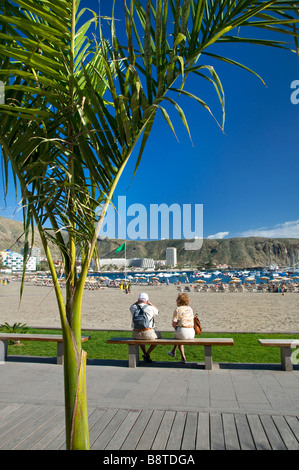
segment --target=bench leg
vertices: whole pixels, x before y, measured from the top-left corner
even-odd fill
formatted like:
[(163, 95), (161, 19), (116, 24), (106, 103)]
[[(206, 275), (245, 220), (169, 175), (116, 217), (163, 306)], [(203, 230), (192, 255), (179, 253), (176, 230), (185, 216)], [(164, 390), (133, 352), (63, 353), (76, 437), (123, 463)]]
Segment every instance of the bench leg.
[(139, 345), (130, 345), (129, 343), (129, 367), (133, 367), (132, 368), (136, 367), (139, 361)]
[(64, 356), (63, 342), (57, 342), (57, 364), (63, 365), (63, 354)]
[(204, 346), (205, 360), (205, 369), (208, 370), (212, 370), (213, 365), (212, 358), (212, 346), (210, 345), (206, 345)]
[(4, 363), (7, 358), (8, 341), (5, 341), (1, 340), (0, 343), (0, 363)]
[(282, 368), (286, 371), (292, 371), (293, 369), (293, 364), (291, 359), (292, 353), (292, 349), (289, 347), (281, 347), (281, 362)]

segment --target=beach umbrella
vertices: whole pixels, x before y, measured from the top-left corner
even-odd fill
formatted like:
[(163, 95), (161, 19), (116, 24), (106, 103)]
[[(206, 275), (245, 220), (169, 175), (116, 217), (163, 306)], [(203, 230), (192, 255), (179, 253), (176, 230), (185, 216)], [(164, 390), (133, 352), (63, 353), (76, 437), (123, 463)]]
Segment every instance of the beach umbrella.
[(211, 282), (217, 282), (221, 281), (221, 278), (216, 278)]
[(206, 281), (199, 279), (201, 280), (195, 280), (196, 283), (205, 283)]
[(255, 278), (253, 277), (248, 277), (243, 280), (245, 281), (255, 281)]
[(259, 282), (264, 281), (269, 281), (269, 277), (265, 276), (263, 276), (259, 278)]

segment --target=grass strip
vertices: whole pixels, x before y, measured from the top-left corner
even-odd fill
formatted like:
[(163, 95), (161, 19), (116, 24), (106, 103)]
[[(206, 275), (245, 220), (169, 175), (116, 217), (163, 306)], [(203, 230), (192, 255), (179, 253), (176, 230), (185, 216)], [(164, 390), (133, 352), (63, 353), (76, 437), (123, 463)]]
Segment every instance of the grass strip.
[[(279, 334), (247, 333), (204, 333), (200, 336), (206, 338), (234, 338), (234, 346), (213, 346), (212, 351), (214, 362), (249, 363), (280, 363), (280, 348), (267, 348), (263, 347), (258, 343), (258, 339), (263, 338), (275, 338), (280, 339), (284, 338), (299, 339), (299, 335)], [(128, 358), (128, 345), (107, 344), (108, 339), (114, 337), (133, 337), (130, 331), (97, 331), (83, 330), (82, 335), (90, 336), (90, 340), (82, 344), (83, 348), (87, 353), (87, 359), (102, 359), (123, 360)], [(33, 341), (23, 341), (19, 344), (9, 344), (8, 349), (8, 355), (19, 356), (29, 356), (56, 357), (57, 353), (57, 343)], [(181, 358), (178, 350), (176, 359), (171, 358), (167, 353), (172, 347), (168, 345), (164, 346), (159, 346), (152, 352), (151, 356), (154, 361), (173, 361)], [(187, 346), (185, 348), (186, 357), (188, 362), (204, 362), (204, 352), (203, 347)], [(23, 329), (23, 333), (50, 334), (61, 334), (60, 330), (46, 329), (35, 329), (30, 327)], [(162, 332), (162, 337), (168, 337), (173, 338), (173, 332)]]

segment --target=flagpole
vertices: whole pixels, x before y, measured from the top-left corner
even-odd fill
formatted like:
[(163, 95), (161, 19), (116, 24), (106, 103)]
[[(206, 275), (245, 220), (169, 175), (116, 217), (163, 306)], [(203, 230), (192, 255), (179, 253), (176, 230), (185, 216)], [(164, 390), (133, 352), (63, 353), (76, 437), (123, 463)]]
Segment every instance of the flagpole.
[(126, 239), (125, 241), (125, 281), (126, 279)]

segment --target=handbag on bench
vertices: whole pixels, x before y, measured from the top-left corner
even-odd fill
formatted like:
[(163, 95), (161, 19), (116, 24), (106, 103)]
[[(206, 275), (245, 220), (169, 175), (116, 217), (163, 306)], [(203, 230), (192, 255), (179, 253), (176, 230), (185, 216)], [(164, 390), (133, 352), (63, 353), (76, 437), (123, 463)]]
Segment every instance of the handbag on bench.
[(196, 316), (195, 314), (194, 319), (194, 327), (195, 333), (196, 335), (200, 335), (202, 332), (202, 327), (200, 321), (197, 314)]

